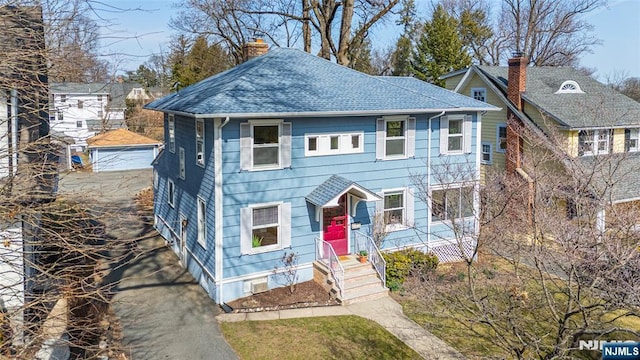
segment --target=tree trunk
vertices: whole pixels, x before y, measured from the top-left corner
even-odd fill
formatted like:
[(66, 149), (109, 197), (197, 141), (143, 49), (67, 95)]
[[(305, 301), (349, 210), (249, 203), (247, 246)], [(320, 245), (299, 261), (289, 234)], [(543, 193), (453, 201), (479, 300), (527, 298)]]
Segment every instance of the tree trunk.
[(345, 66), (349, 66), (349, 61), (348, 54), (351, 30), (351, 26), (353, 17), (354, 7), (354, 0), (344, 0), (343, 4), (342, 15), (342, 20), (341, 24), (340, 33), (339, 45), (338, 50), (336, 54), (336, 59), (337, 63)]

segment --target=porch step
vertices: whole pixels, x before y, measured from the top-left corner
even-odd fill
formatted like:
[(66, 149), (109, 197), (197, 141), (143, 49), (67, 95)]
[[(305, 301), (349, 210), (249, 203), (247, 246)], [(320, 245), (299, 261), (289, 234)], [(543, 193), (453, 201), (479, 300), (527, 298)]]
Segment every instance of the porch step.
[(327, 268), (322, 264), (317, 264), (314, 269), (316, 281), (322, 283), (331, 293), (336, 298), (344, 304), (348, 304), (380, 298), (388, 295), (388, 289), (382, 285), (382, 282), (371, 263), (359, 263), (355, 258), (351, 259), (341, 259), (341, 264), (345, 272), (343, 297), (341, 297), (335, 282)]

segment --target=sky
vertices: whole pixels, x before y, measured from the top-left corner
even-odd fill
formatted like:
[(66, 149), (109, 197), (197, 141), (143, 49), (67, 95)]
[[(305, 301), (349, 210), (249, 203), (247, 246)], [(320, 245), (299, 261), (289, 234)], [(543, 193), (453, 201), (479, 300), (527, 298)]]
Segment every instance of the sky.
[[(119, 70), (133, 70), (146, 61), (150, 55), (168, 49), (167, 43), (174, 32), (169, 25), (170, 20), (180, 9), (174, 5), (177, 0), (109, 0), (108, 5), (125, 9), (140, 8), (144, 11), (114, 12), (110, 13), (100, 12), (103, 17), (109, 19), (113, 25), (104, 29), (102, 43), (105, 47), (103, 53), (116, 62)], [(596, 69), (595, 76), (601, 81), (618, 77), (640, 77), (640, 0), (609, 0), (608, 6), (597, 10), (587, 15), (586, 20), (593, 25), (596, 36), (603, 43), (593, 47), (593, 53), (584, 55), (580, 65)], [(391, 45), (399, 35), (401, 29), (392, 25), (388, 20), (386, 25), (379, 28), (371, 34), (373, 42), (385, 48)]]

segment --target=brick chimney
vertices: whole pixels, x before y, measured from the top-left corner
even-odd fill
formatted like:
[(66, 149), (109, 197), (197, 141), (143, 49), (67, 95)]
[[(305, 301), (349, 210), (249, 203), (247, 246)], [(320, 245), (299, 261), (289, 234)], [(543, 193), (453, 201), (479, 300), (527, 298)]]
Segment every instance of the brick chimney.
[(508, 75), (507, 98), (520, 110), (522, 110), (522, 104), (521, 95), (526, 89), (526, 68), (528, 60), (520, 52), (514, 53), (512, 58), (508, 60)]
[[(521, 119), (509, 109), (507, 112), (507, 132), (506, 167), (507, 173), (513, 174), (518, 169), (522, 168), (523, 141), (521, 133), (523, 129), (523, 124)], [(514, 53), (512, 58), (508, 60), (508, 73), (507, 96), (508, 99), (518, 110), (523, 111), (522, 94), (526, 89), (526, 69), (528, 61), (521, 53)]]
[(266, 54), (268, 51), (268, 44), (265, 43), (263, 39), (259, 38), (255, 38), (254, 40), (244, 44), (242, 49), (243, 51), (243, 58), (245, 62), (259, 56)]

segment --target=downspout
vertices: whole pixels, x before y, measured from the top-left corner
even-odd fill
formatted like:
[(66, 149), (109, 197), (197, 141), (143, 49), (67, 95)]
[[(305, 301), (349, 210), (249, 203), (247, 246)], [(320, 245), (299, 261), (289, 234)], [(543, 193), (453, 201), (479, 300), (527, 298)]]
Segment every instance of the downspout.
[[(431, 178), (431, 152), (432, 130), (432, 120), (445, 114), (444, 109), (442, 112), (432, 117), (428, 118), (428, 133), (427, 156), (427, 178), (426, 176), (427, 186), (426, 188), (428, 192), (430, 188)], [(429, 235), (431, 224), (431, 218), (430, 214), (431, 210), (431, 206), (428, 206), (429, 213), (427, 216), (427, 225), (428, 229), (427, 233), (426, 250), (428, 253), (430, 250), (430, 233)]]
[(18, 123), (18, 98), (16, 89), (11, 89), (11, 135), (12, 153), (11, 155), (12, 159), (12, 163), (10, 168), (10, 172), (11, 176), (15, 176), (17, 172), (18, 152), (18, 132), (19, 128)]
[(223, 197), (222, 154), (222, 128), (229, 123), (230, 117), (227, 116), (223, 122), (214, 130), (214, 187), (215, 225), (215, 273), (216, 275), (214, 279), (216, 283), (217, 296), (217, 302), (223, 305), (223, 287), (221, 283), (223, 278), (222, 274), (223, 270), (223, 236), (224, 236), (222, 223), (223, 221)]

